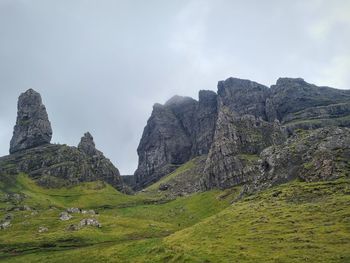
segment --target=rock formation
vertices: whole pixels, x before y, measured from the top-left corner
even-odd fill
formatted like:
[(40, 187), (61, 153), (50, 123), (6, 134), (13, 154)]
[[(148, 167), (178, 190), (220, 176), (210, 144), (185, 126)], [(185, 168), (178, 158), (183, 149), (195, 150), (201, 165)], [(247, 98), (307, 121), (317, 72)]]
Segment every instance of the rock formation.
[(164, 105), (158, 104), (154, 104), (152, 114), (145, 128), (138, 148), (139, 162), (138, 168), (135, 173), (136, 184), (138, 189), (148, 185), (156, 181), (163, 176), (173, 171), (180, 165), (191, 159), (192, 157), (208, 153), (214, 134), (216, 119), (216, 93), (209, 91), (200, 91), (199, 101), (186, 97), (175, 96), (169, 100)]
[(267, 188), (271, 186), (290, 181), (297, 178), (304, 181), (310, 182), (314, 181), (329, 180), (350, 176), (350, 128), (328, 127), (314, 130), (306, 131), (301, 130), (292, 136), (283, 144), (266, 148), (260, 155), (260, 172), (256, 174), (253, 184), (249, 185), (251, 191), (254, 190)]
[[(175, 169), (179, 165), (184, 163), (197, 156), (208, 154), (202, 178), (203, 189), (209, 189), (215, 187), (224, 188), (244, 183), (251, 183), (259, 173), (260, 169), (259, 165), (260, 153), (269, 146), (277, 146), (283, 144), (289, 136), (293, 135), (299, 129), (307, 130), (330, 126), (350, 127), (350, 91), (317, 86), (310, 84), (299, 78), (281, 78), (270, 88), (252, 81), (234, 78), (218, 82), (218, 90), (217, 94), (211, 91), (200, 91), (198, 102), (190, 98), (175, 96), (163, 105), (157, 104), (146, 126), (138, 149), (139, 159), (139, 165), (135, 175), (136, 190), (146, 186)], [(172, 158), (168, 156), (176, 156), (182, 158)]]
[(13, 136), (10, 143), (10, 153), (14, 153), (23, 150), (46, 144), (50, 143), (52, 135), (51, 125), (49, 121), (45, 106), (42, 103), (41, 95), (34, 90), (30, 89), (20, 95), (18, 102), (18, 108), (17, 119), (16, 124), (14, 128)]
[(55, 187), (70, 186), (82, 182), (101, 180), (110, 184), (120, 191), (129, 192), (123, 183), (118, 170), (102, 153), (96, 149), (94, 141), (90, 133), (85, 133), (77, 147), (55, 144), (50, 144), (51, 136), (52, 132), (45, 108), (42, 103), (40, 94), (31, 89), (19, 96), (17, 124), (14, 129), (14, 135), (11, 141), (11, 154), (0, 158), (0, 173), (11, 174), (26, 173), (41, 185), (48, 187)]
[(102, 154), (101, 152), (96, 149), (94, 141), (92, 135), (88, 132), (86, 132), (83, 137), (82, 137), (80, 142), (78, 145), (78, 149), (82, 152), (91, 157), (96, 156), (101, 156)]

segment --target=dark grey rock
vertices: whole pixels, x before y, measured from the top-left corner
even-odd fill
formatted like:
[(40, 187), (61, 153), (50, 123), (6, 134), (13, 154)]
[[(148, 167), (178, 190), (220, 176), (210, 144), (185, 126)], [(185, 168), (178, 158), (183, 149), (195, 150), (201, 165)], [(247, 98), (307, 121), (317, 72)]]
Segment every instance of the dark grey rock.
[(102, 154), (101, 152), (96, 149), (94, 141), (92, 135), (88, 132), (86, 132), (82, 138), (78, 146), (78, 149), (82, 152), (91, 157), (96, 156), (101, 156)]
[(260, 152), (265, 148), (271, 145), (281, 144), (286, 139), (287, 135), (284, 129), (280, 126), (278, 122), (267, 122), (252, 115), (244, 115), (239, 117), (226, 106), (221, 106), (216, 126), (214, 140), (206, 161), (202, 183), (204, 189), (209, 189), (217, 187), (222, 188), (228, 188), (239, 184), (246, 183), (253, 180), (258, 168), (256, 161)]
[(210, 148), (213, 141), (217, 116), (217, 95), (214, 91), (202, 90), (199, 93), (199, 98), (198, 107), (196, 111), (196, 117), (194, 121), (193, 119), (192, 125), (194, 132), (195, 136), (195, 140), (192, 149), (192, 157), (201, 155), (208, 154)]
[(10, 143), (10, 154), (23, 150), (28, 149), (42, 145), (50, 143), (52, 135), (51, 125), (49, 121), (45, 106), (42, 103), (41, 95), (34, 90), (30, 89), (25, 92), (21, 94), (18, 100), (18, 108), (17, 119), (16, 124), (14, 128), (13, 136)]
[(338, 178), (350, 176), (350, 128), (328, 127), (310, 131), (301, 131), (288, 139), (285, 143), (281, 145), (268, 147), (260, 154), (261, 162), (261, 171), (255, 179), (253, 189), (263, 189), (275, 185), (287, 182), (297, 178), (309, 182), (316, 181), (333, 180)]
[(267, 118), (266, 113), (265, 106), (266, 100), (269, 95), (269, 88), (265, 86), (249, 80), (240, 79), (236, 78), (229, 78), (224, 81), (219, 81), (218, 86), (218, 95), (220, 98), (220, 103), (228, 107), (231, 111), (233, 113), (238, 116), (247, 114), (252, 115), (256, 117), (260, 117), (265, 120)]
[[(154, 105), (152, 114), (145, 128), (138, 148), (139, 162), (138, 168), (135, 173), (136, 187), (141, 188), (154, 182), (166, 174), (171, 172), (190, 158), (192, 145), (190, 137), (186, 132), (181, 121), (177, 117), (170, 107), (175, 108), (175, 104), (179, 102), (177, 100), (167, 104), (167, 106), (158, 104)], [(180, 111), (176, 114), (181, 115)]]
[[(277, 80), (276, 85), (271, 86), (270, 93), (267, 104), (268, 119), (271, 121), (277, 119), (284, 123), (293, 119), (293, 115), (295, 114), (305, 120), (309, 117), (322, 117), (316, 113), (317, 114), (313, 114), (311, 108), (342, 103), (350, 103), (350, 90), (340, 90), (328, 87), (320, 87), (306, 82), (300, 78), (281, 78)], [(311, 116), (300, 116), (300, 111), (307, 111), (309, 108), (309, 115), (311, 112)]]
[(83, 182), (95, 181), (100, 180), (108, 183), (122, 192), (127, 191), (120, 177), (119, 171), (110, 161), (102, 155), (89, 156), (75, 147), (71, 147), (66, 145), (55, 145), (49, 144), (25, 150), (6, 156), (0, 158), (0, 172), (7, 174), (17, 174), (22, 172), (27, 174), (41, 185), (45, 187), (56, 187), (71, 186)]

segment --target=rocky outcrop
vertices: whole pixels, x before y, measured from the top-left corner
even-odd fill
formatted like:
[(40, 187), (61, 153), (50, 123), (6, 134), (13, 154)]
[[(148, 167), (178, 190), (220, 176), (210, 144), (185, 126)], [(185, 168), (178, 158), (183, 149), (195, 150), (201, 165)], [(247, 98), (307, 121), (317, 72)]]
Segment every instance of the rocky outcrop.
[(168, 105), (154, 104), (153, 111), (151, 117), (148, 121), (143, 133), (138, 149), (139, 161), (138, 169), (135, 173), (136, 184), (141, 188), (154, 182), (166, 174), (171, 172), (181, 164), (185, 162), (190, 158), (191, 152), (191, 141), (182, 124)]
[(256, 173), (256, 167), (253, 162), (262, 150), (268, 146), (282, 143), (286, 138), (286, 134), (283, 128), (277, 123), (271, 123), (258, 119), (251, 115), (247, 115), (240, 117), (235, 117), (229, 109), (224, 107), (220, 110), (214, 140), (207, 159), (204, 172), (203, 184), (206, 189), (210, 189), (215, 187), (226, 188), (251, 181), (254, 177)]
[(77, 147), (55, 144), (50, 144), (51, 134), (52, 134), (50, 124), (48, 120), (45, 108), (42, 104), (40, 94), (32, 90), (28, 90), (19, 97), (17, 122), (14, 132), (14, 136), (11, 141), (11, 154), (0, 158), (0, 173), (7, 174), (11, 174), (26, 173), (41, 185), (47, 187), (56, 187), (69, 186), (84, 182), (101, 180), (110, 184), (120, 191), (129, 192), (129, 190), (122, 182), (118, 169), (101, 152), (96, 149), (93, 138), (89, 132), (85, 133)]
[(327, 180), (333, 180), (338, 178), (350, 176), (350, 128), (328, 127), (310, 131), (300, 131), (291, 137), (283, 144), (266, 148), (260, 155), (260, 171), (255, 178), (254, 182), (250, 189), (255, 191), (279, 184), (284, 183), (297, 178), (301, 180), (309, 182)]
[(145, 128), (138, 148), (139, 162), (138, 168), (135, 173), (136, 188), (140, 189), (156, 181), (163, 176), (171, 172), (195, 156), (208, 153), (213, 137), (215, 128), (217, 107), (216, 98), (216, 94), (211, 91), (201, 91), (199, 95), (199, 101), (186, 97), (175, 96), (169, 100), (163, 105), (159, 104), (155, 104), (153, 108), (152, 114)]
[[(148, 185), (174, 170), (179, 165), (197, 156), (208, 154), (203, 175), (201, 182), (204, 189), (216, 187), (224, 188), (243, 183), (251, 182), (259, 172), (258, 156), (265, 148), (282, 144), (288, 137), (293, 135), (299, 129), (310, 130), (329, 126), (350, 127), (350, 91), (317, 86), (310, 84), (299, 78), (281, 78), (270, 88), (252, 81), (235, 78), (230, 78), (218, 83), (218, 90), (217, 94), (211, 91), (200, 91), (198, 102), (190, 98), (175, 96), (164, 105), (156, 104), (162, 110), (154, 110), (147, 124), (138, 149), (139, 159), (139, 165), (135, 174), (136, 188), (141, 188)], [(181, 156), (181, 158), (169, 158), (169, 156)]]
[(119, 190), (123, 191), (127, 190), (122, 182), (118, 169), (100, 152), (96, 149), (92, 151), (99, 154), (91, 156), (75, 147), (65, 145), (49, 144), (25, 150), (0, 158), (0, 172), (7, 174), (17, 174), (21, 172), (26, 173), (34, 179), (41, 185), (47, 187), (54, 187), (71, 186), (83, 182), (101, 180), (110, 184)]
[(31, 88), (25, 92), (21, 94), (18, 100), (18, 108), (17, 119), (16, 124), (14, 128), (13, 136), (10, 143), (10, 153), (12, 153), (50, 143), (52, 135), (51, 125), (49, 121), (45, 106), (43, 105), (42, 100), (40, 94), (33, 90)]
[(208, 153), (212, 143), (214, 136), (215, 128), (217, 117), (217, 96), (215, 92), (207, 90), (200, 90), (199, 93), (199, 97), (198, 106), (196, 110), (195, 120), (193, 121), (192, 126), (194, 131), (194, 135), (195, 139), (192, 148), (192, 156), (196, 156), (203, 155)]
[[(320, 87), (306, 82), (300, 78), (281, 78), (277, 80), (276, 84), (271, 86), (270, 91), (270, 95), (266, 103), (267, 112), (268, 112), (267, 116), (270, 121), (277, 119), (284, 124), (293, 118), (293, 115), (300, 116), (301, 111), (306, 111), (316, 107), (333, 105), (340, 103), (350, 103), (350, 90), (339, 90), (327, 87)], [(317, 114), (313, 116), (319, 118), (324, 114), (320, 115)], [(304, 115), (303, 120), (307, 119), (309, 116)], [(327, 107), (322, 110), (327, 111)]]
[(78, 145), (78, 149), (82, 152), (91, 157), (95, 156), (99, 156), (103, 155), (101, 152), (96, 149), (94, 141), (92, 135), (88, 132), (84, 134), (84, 135), (81, 139), (80, 143)]
[(236, 78), (229, 78), (224, 81), (219, 81), (218, 86), (218, 95), (220, 99), (220, 103), (228, 107), (231, 112), (237, 116), (246, 115), (250, 115), (254, 116), (258, 118), (267, 119), (265, 107), (266, 100), (269, 95), (269, 89), (265, 86), (249, 80), (240, 79)]

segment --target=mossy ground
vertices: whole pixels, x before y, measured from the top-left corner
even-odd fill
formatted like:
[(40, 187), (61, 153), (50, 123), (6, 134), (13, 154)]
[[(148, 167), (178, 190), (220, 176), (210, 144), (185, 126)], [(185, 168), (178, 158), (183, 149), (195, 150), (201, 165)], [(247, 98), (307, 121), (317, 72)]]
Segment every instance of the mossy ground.
[[(18, 204), (11, 202), (0, 201), (0, 214), (1, 218), (7, 213), (13, 213), (12, 226), (5, 230), (0, 230), (0, 262), (350, 262), (350, 181), (346, 179), (336, 181), (315, 183), (291, 182), (248, 197), (231, 204), (239, 192), (239, 187), (223, 191), (216, 190), (170, 200), (160, 199), (150, 193), (144, 193), (133, 196), (123, 195), (108, 185), (100, 182), (87, 183), (71, 188), (45, 189), (38, 186), (25, 175), (16, 176), (0, 176), (0, 197), (6, 192), (22, 193), (28, 196), (19, 204), (33, 207), (34, 211), (5, 211)], [(58, 218), (59, 213), (68, 207), (91, 208), (100, 212), (96, 217), (102, 224), (102, 228), (86, 227), (78, 231), (67, 231), (66, 227), (88, 216), (74, 213), (71, 220), (62, 222)], [(38, 233), (39, 226), (48, 227), (48, 232)]]

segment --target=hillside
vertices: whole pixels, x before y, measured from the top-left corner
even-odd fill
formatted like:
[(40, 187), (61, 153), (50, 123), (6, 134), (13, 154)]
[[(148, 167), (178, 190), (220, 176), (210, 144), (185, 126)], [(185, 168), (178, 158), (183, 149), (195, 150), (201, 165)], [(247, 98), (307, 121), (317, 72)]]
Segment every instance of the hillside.
[[(2, 198), (0, 214), (1, 218), (11, 217), (11, 226), (1, 231), (0, 240), (0, 257), (2, 262), (168, 262), (255, 262), (259, 261), (270, 262), (346, 262), (350, 260), (349, 248), (350, 240), (350, 180), (345, 178), (330, 182), (307, 183), (296, 181), (269, 189), (256, 195), (248, 196), (241, 200), (237, 199), (240, 188), (234, 188), (220, 191), (216, 190), (195, 194), (170, 201), (146, 192), (133, 196), (123, 195), (107, 184), (100, 182), (85, 183), (71, 188), (46, 189), (36, 185), (28, 176), (22, 174), (15, 177), (1, 176), (0, 194)], [(91, 215), (72, 213), (73, 217), (69, 220), (63, 222), (59, 218), (60, 213), (71, 206), (86, 210), (93, 209), (99, 214)], [(69, 230), (69, 226), (87, 217), (97, 219), (102, 227), (87, 226), (77, 230)], [(46, 227), (48, 231), (38, 232), (42, 227)]]

